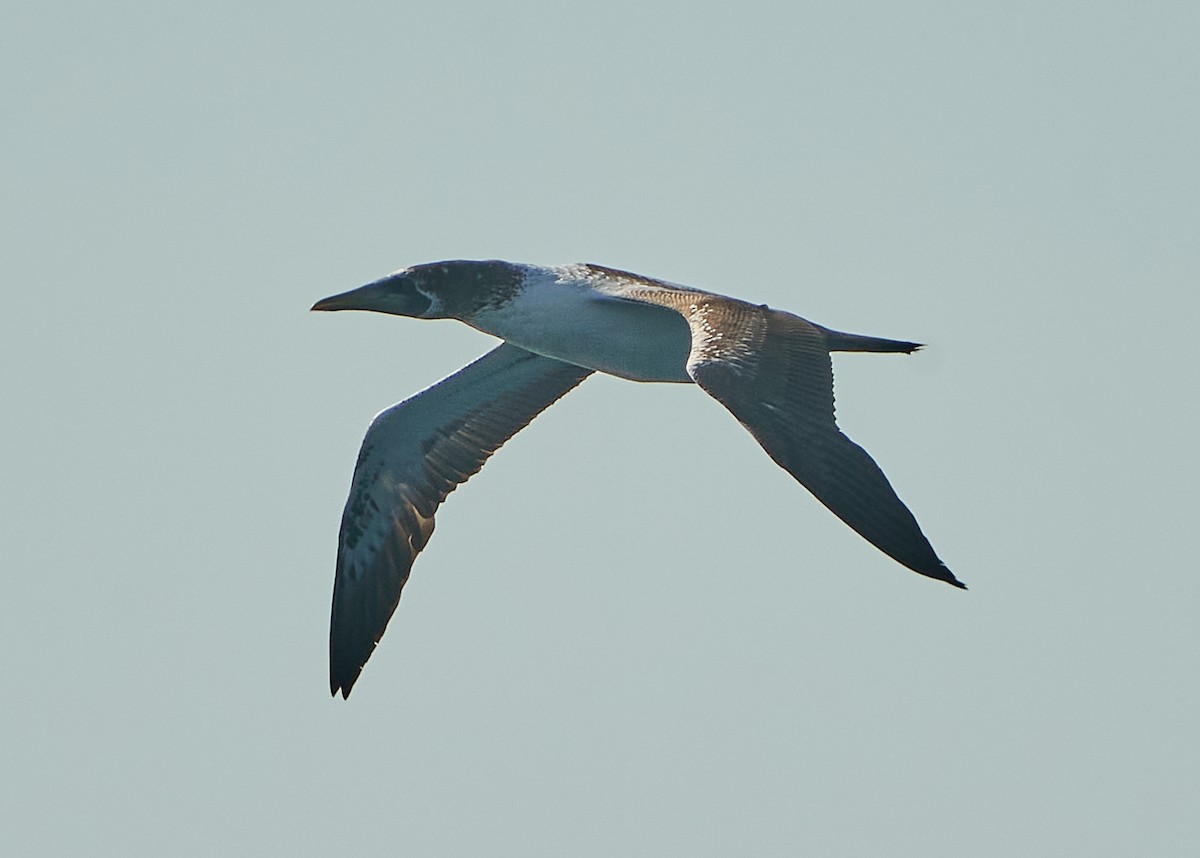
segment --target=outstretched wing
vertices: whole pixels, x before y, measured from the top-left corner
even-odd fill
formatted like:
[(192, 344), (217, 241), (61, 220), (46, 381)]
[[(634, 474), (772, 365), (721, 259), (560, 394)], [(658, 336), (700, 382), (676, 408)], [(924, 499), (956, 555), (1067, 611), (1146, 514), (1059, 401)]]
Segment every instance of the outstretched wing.
[(592, 370), (540, 356), (505, 343), (436, 385), (378, 415), (364, 438), (341, 524), (333, 598), (330, 637), (330, 692), (347, 697), (395, 610), (415, 557), (426, 545), (434, 529), (434, 512), (447, 495), (482, 467), (487, 458), (542, 411), (581, 382)]
[[(791, 474), (838, 517), (874, 545), (912, 571), (966, 589), (938, 557), (913, 516), (869, 454), (843, 434), (836, 425), (829, 331), (792, 314), (711, 294), (663, 288), (669, 284), (651, 283), (644, 290), (631, 283), (621, 296), (676, 309), (689, 321), (693, 335), (687, 370), (697, 384), (729, 410), (756, 439), (773, 460)], [(886, 351), (911, 351), (917, 344), (893, 343)], [(870, 350), (886, 350), (869, 342)]]

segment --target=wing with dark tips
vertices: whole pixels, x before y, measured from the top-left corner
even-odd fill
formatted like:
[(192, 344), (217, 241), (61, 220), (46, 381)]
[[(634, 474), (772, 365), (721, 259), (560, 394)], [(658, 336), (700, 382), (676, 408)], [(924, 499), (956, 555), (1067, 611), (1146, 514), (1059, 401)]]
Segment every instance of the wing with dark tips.
[(530, 353), (506, 343), (432, 387), (378, 415), (363, 440), (341, 526), (333, 597), (330, 638), (330, 692), (347, 697), (394, 613), (415, 557), (426, 545), (434, 529), (434, 512), (447, 495), (481, 468), (488, 457), (542, 411), (589, 376), (590, 370)]
[[(830, 347), (826, 330), (792, 314), (719, 296), (658, 288), (639, 289), (633, 286), (624, 297), (675, 308), (689, 321), (693, 335), (688, 371), (698, 385), (728, 409), (757, 440), (774, 461), (790, 473), (838, 517), (875, 546), (914, 572), (965, 588), (938, 557), (913, 516), (869, 454), (843, 434), (836, 425)], [(876, 340), (866, 337), (836, 344), (840, 347), (859, 346), (872, 351), (911, 351), (917, 344)], [(837, 334), (845, 340), (855, 335)]]

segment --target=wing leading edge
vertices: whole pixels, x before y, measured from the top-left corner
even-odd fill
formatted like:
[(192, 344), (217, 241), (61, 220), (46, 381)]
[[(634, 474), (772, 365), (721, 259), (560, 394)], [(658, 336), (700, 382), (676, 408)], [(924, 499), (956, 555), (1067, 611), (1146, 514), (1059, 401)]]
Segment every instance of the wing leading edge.
[(360, 451), (340, 529), (330, 629), (330, 692), (347, 697), (393, 615), (417, 554), (426, 546), (434, 528), (434, 512), (451, 491), (479, 471), (489, 456), (551, 404), (582, 382), (592, 370), (540, 356), (505, 343), (441, 382), (381, 413), (368, 430)]

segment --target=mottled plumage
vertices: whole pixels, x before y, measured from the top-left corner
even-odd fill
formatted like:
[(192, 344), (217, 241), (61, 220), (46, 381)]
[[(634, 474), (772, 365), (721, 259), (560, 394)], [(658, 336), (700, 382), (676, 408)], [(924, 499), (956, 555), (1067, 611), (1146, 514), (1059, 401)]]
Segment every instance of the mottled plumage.
[(831, 351), (912, 353), (918, 344), (833, 331), (786, 312), (598, 265), (547, 267), (492, 261), (455, 261), (413, 266), (347, 293), (317, 302), (315, 310), (359, 309), (424, 318), (455, 318), (506, 341), (467, 367), (377, 416), (363, 441), (340, 531), (330, 636), (330, 690), (347, 696), (392, 616), (414, 560), (432, 534), (436, 508), (454, 488), (478, 471), (492, 452), (595, 370), (639, 381), (696, 383), (740, 420), (769, 455), (855, 531), (903, 565), (923, 575), (963, 587), (939, 558), (870, 455), (839, 431), (835, 421)]

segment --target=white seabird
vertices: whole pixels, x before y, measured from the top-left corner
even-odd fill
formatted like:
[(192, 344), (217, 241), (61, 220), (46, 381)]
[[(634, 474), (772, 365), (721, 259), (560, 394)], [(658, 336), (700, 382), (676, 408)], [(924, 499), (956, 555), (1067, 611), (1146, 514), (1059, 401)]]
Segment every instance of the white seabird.
[(505, 342), (460, 371), (378, 415), (364, 437), (340, 529), (330, 634), (330, 688), (346, 698), (393, 615), (414, 560), (434, 531), (434, 512), (447, 495), (481, 468), (488, 457), (537, 415), (595, 371), (637, 381), (694, 383), (728, 409), (774, 460), (855, 531), (908, 569), (965, 589), (936, 554), (914, 518), (870, 456), (836, 427), (831, 351), (912, 353), (920, 344), (833, 331), (789, 313), (708, 292), (597, 265), (540, 266), (496, 261), (448, 261), (407, 267), (358, 289), (318, 301), (312, 310), (365, 310), (426, 319), (454, 318)]

